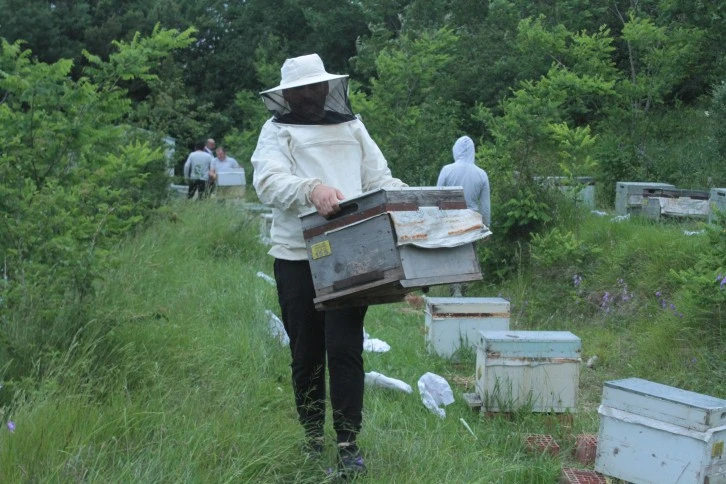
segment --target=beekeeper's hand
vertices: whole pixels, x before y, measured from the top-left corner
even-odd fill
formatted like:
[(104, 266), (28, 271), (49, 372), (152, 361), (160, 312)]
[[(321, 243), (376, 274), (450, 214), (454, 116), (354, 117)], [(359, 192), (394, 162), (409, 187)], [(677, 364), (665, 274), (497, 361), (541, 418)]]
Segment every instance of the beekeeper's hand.
[(311, 201), (321, 216), (326, 217), (332, 216), (340, 211), (339, 202), (345, 199), (342, 193), (337, 189), (323, 184), (318, 184), (313, 190), (310, 196)]

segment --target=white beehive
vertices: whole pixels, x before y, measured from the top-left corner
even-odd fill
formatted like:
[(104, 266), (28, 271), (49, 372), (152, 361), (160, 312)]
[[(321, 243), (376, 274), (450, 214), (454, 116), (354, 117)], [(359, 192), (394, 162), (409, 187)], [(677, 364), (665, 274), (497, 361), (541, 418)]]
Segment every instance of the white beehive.
[(237, 169), (232, 169), (221, 171), (217, 174), (216, 186), (241, 186), (246, 184), (245, 173), (244, 168), (239, 168)]
[(217, 175), (216, 186), (214, 192), (216, 198), (223, 200), (238, 200), (244, 198), (246, 189), (246, 182), (244, 169), (238, 168), (218, 172)]
[(726, 400), (684, 390), (637, 378), (605, 382), (600, 409), (600, 425), (595, 471), (633, 483), (653, 484), (688, 483), (710, 484), (726, 484), (726, 453), (723, 448), (726, 437)]
[(481, 331), (478, 345), (476, 360), (476, 391), (482, 401), (482, 411), (507, 412), (525, 407), (535, 412), (576, 412), (581, 356), (581, 340), (569, 331)]
[(719, 212), (721, 217), (726, 217), (726, 188), (711, 188), (710, 192), (709, 201), (709, 211), (708, 220), (710, 224), (714, 220), (714, 216), (716, 212)]
[(615, 211), (617, 215), (635, 214), (640, 214), (643, 206), (643, 194), (650, 190), (652, 191), (671, 188), (672, 189), (676, 187), (670, 184), (653, 182), (622, 182), (620, 181), (616, 183)]
[(485, 330), (508, 330), (510, 317), (510, 303), (505, 299), (498, 297), (426, 297), (425, 326), (427, 348), (432, 352), (440, 356), (449, 357), (462, 347), (475, 347), (479, 339), (479, 332)]

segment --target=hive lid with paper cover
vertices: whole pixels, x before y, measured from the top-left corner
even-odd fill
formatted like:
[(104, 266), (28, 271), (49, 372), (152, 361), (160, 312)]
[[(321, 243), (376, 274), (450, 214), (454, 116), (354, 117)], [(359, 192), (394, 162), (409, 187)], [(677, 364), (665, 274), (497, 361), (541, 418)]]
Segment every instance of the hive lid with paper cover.
[(474, 245), (475, 241), (488, 237), (492, 232), (482, 223), (480, 214), (467, 208), (462, 187), (406, 187), (391, 189), (377, 189), (340, 202), (340, 213), (325, 219), (314, 210), (300, 216), (316, 293), (316, 306), (320, 309), (325, 308), (377, 304), (402, 300), (406, 293), (436, 285), (481, 280), (482, 276)]

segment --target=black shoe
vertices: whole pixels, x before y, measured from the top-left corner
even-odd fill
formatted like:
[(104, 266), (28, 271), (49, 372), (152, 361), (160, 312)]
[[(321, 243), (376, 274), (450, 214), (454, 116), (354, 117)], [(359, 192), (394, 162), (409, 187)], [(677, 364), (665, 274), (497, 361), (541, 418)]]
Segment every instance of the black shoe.
[(338, 450), (338, 462), (337, 477), (343, 479), (352, 479), (363, 475), (367, 471), (362, 454), (355, 444), (344, 446), (339, 445)]
[(303, 446), (303, 453), (310, 459), (318, 459), (322, 456), (324, 449), (324, 437), (313, 437), (306, 439), (306, 440)]

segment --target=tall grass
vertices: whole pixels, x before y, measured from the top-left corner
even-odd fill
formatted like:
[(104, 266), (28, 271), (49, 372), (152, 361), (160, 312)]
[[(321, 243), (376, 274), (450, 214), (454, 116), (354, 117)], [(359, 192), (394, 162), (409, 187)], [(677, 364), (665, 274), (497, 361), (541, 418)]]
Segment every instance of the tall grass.
[[(15, 432), (0, 428), (0, 482), (322, 482), (334, 461), (333, 432), (328, 423), (329, 445), (321, 460), (308, 460), (299, 449), (303, 435), (296, 418), (290, 380), (289, 351), (270, 335), (265, 308), (279, 314), (274, 287), (256, 275), (259, 270), (271, 276), (272, 260), (257, 238), (258, 216), (235, 205), (210, 202), (171, 205), (148, 230), (118, 246), (116, 267), (99, 283), (92, 323), (54, 363), (55, 370), (40, 384), (29, 384), (13, 406), (1, 409), (0, 420), (15, 422)], [(366, 389), (364, 429), (359, 439), (370, 470), (365, 482), (555, 483), (562, 465), (580, 466), (572, 458), (573, 434), (598, 432), (597, 406), (604, 380), (637, 376), (726, 398), (725, 334), (706, 332), (689, 321), (689, 308), (678, 300), (678, 289), (667, 276), (669, 269), (688, 266), (704, 242), (702, 238), (684, 236), (682, 226), (628, 222), (620, 224), (584, 213), (580, 219), (579, 239), (592, 250), (582, 264), (540, 267), (523, 263), (516, 276), (497, 287), (484, 282), (472, 286), (468, 295), (502, 296), (512, 301), (512, 329), (570, 330), (582, 338), (584, 358), (597, 354), (601, 360), (592, 370), (582, 366), (578, 412), (571, 423), (522, 411), (509, 416), (485, 417), (466, 406), (461, 394), (473, 392), (475, 354), (464, 351), (455, 359), (436, 358), (426, 351), (423, 309), (402, 303), (371, 307), (366, 319), (366, 332), (391, 344), (391, 352), (365, 354), (366, 369), (406, 381), (415, 389), (420, 375), (430, 370), (447, 378), (454, 389), (456, 402), (447, 408), (447, 417), (441, 420), (423, 406), (417, 391), (411, 395), (378, 388)], [(558, 457), (527, 452), (522, 439), (529, 433), (551, 433), (562, 447)], [(602, 304), (605, 292), (621, 294), (625, 284), (631, 297), (611, 300), (609, 310)], [(666, 296), (683, 316), (661, 306), (656, 291)], [(429, 295), (446, 295), (445, 288), (433, 288)], [(579, 285), (572, 284), (574, 273), (583, 279)], [(474, 436), (462, 425), (461, 418), (471, 426)]]

